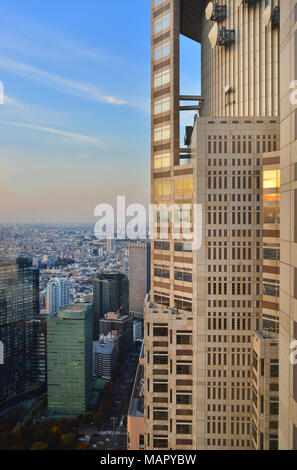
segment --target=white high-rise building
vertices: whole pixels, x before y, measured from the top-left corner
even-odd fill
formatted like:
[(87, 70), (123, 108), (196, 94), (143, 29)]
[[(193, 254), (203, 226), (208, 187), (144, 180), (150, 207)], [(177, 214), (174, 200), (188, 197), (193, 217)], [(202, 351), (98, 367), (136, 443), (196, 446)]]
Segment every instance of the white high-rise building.
[(141, 322), (136, 321), (134, 322), (133, 323), (133, 338), (134, 342), (136, 342), (142, 340), (143, 340), (143, 323)]
[(69, 305), (71, 303), (70, 298), (70, 283), (66, 279), (62, 278), (56, 278), (56, 279), (49, 281), (47, 288), (47, 293), (48, 311), (49, 315), (54, 315), (62, 308)]

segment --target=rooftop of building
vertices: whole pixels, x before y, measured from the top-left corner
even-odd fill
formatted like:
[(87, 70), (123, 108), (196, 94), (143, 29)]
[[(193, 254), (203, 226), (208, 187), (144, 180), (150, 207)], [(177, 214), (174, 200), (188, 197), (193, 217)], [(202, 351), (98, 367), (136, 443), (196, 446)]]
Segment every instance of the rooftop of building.
[(131, 319), (132, 318), (128, 315), (123, 315), (120, 313), (114, 312), (110, 312), (105, 314), (103, 320), (109, 320), (126, 321), (127, 319)]
[(115, 344), (111, 342), (107, 343), (101, 343), (97, 341), (93, 341), (93, 353), (107, 355), (113, 354), (112, 353), (115, 348)]
[(91, 312), (91, 304), (85, 304), (79, 303), (81, 304), (72, 304), (68, 306), (61, 308), (57, 315), (58, 320), (59, 319), (65, 319), (82, 320), (86, 318)]
[(137, 370), (131, 398), (130, 403), (128, 414), (129, 416), (142, 418), (144, 415), (144, 365), (139, 363)]

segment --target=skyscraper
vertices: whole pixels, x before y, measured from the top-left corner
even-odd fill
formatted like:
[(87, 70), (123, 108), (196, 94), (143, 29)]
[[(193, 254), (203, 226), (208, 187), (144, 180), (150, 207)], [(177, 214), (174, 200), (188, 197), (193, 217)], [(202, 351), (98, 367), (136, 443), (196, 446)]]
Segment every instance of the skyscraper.
[(99, 332), (99, 322), (107, 312), (116, 312), (121, 308), (122, 313), (129, 313), (129, 280), (124, 274), (118, 273), (104, 273), (93, 280), (93, 331), (94, 341), (98, 340)]
[[(279, 105), (279, 0), (253, 1), (221, 0), (215, 3), (201, 0), (152, 0), (152, 114), (151, 118), (152, 178), (152, 204), (163, 204), (155, 220), (155, 239), (152, 243), (152, 287), (145, 308), (145, 448), (150, 449), (249, 449), (254, 447), (253, 393), (252, 376), (253, 339), (256, 331), (262, 331), (264, 313), (278, 318), (275, 300), (263, 299), (263, 234), (267, 244), (275, 244), (268, 256), (276, 252), (277, 230), (270, 228), (263, 233), (263, 157), (275, 159), (280, 146)], [(202, 54), (201, 71), (202, 94), (185, 95), (180, 89), (180, 34), (201, 45)], [(203, 236), (202, 246), (199, 250), (179, 231), (178, 239), (163, 240), (164, 222), (172, 235), (177, 221), (187, 222), (194, 234), (196, 203), (202, 207), (202, 219), (198, 222)], [(196, 111), (193, 126), (187, 126), (184, 147), (180, 143), (180, 111)], [(277, 267), (268, 265), (265, 275), (272, 287), (267, 287), (266, 293), (272, 292), (277, 283)], [(193, 62), (193, 78), (200, 72)], [(171, 208), (175, 203), (182, 208), (173, 212)]]
[(150, 290), (150, 244), (147, 242), (129, 242), (129, 303), (130, 315), (143, 319), (143, 315), (144, 301), (146, 296)]
[[(280, 36), (281, 86), (281, 153), (281, 227), (280, 294), (280, 410), (279, 432), (280, 449), (292, 449), (297, 450), (297, 366), (292, 359), (296, 356), (297, 324), (297, 177), (297, 92), (297, 4), (296, 0), (281, 2), (281, 32)], [(292, 354), (291, 362), (289, 359)]]
[(54, 279), (56, 280), (52, 280), (48, 283), (47, 290), (47, 298), (48, 312), (50, 316), (55, 314), (62, 308), (70, 304), (71, 303), (70, 298), (70, 283), (66, 279), (60, 278)]
[(92, 344), (92, 309), (90, 304), (74, 304), (61, 309), (58, 314), (50, 318), (47, 323), (47, 346), (48, 368), (48, 409), (50, 415), (59, 416), (74, 416), (85, 413), (88, 409), (92, 387)]
[(39, 288), (40, 284), (39, 283), (39, 279), (40, 273), (38, 268), (34, 268), (33, 271), (33, 311), (34, 315), (39, 315), (40, 311), (40, 305), (39, 292)]
[(14, 261), (6, 259), (0, 260), (0, 340), (3, 344), (4, 350), (4, 364), (0, 366), (0, 402), (13, 397), (18, 394), (26, 391), (32, 385), (32, 371), (33, 333), (33, 274), (32, 261), (24, 258), (20, 258)]

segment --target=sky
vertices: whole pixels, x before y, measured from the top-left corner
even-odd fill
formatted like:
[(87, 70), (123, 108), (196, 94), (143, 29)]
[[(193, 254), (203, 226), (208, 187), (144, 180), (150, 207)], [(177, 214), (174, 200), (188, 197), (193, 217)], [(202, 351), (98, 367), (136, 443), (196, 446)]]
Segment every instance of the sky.
[[(150, 193), (150, 0), (25, 0), (0, 0), (0, 79), (4, 87), (4, 103), (0, 105), (0, 223), (94, 222), (94, 208), (102, 203), (115, 204), (117, 194), (126, 196), (127, 204), (134, 203), (148, 204)], [(181, 93), (200, 94), (200, 47), (184, 37), (181, 42), (182, 64)], [(183, 117), (182, 124), (193, 121), (193, 114)]]

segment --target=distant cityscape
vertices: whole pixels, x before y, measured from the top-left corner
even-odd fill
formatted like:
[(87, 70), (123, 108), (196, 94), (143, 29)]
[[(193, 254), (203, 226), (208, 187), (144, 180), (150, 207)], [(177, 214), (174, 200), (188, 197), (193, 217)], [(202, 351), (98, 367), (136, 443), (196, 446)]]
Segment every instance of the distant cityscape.
[[(86, 449), (127, 448), (128, 436), (127, 432), (128, 412), (139, 357), (143, 355), (143, 305), (150, 288), (150, 244), (146, 241), (98, 241), (92, 232), (92, 227), (87, 225), (0, 225), (0, 337), (3, 348), (3, 357), (0, 363), (0, 413), (2, 428), (12, 433), (10, 442), (2, 438), (0, 425), (0, 449)], [(33, 424), (37, 431), (43, 430), (45, 438), (39, 441), (30, 440), (25, 443), (20, 436), (13, 436), (13, 429), (26, 429)], [(50, 434), (53, 423), (71, 432), (61, 433), (53, 443)], [(142, 409), (142, 430), (137, 432), (143, 436), (143, 413)], [(129, 264), (132, 269), (129, 283)]]

